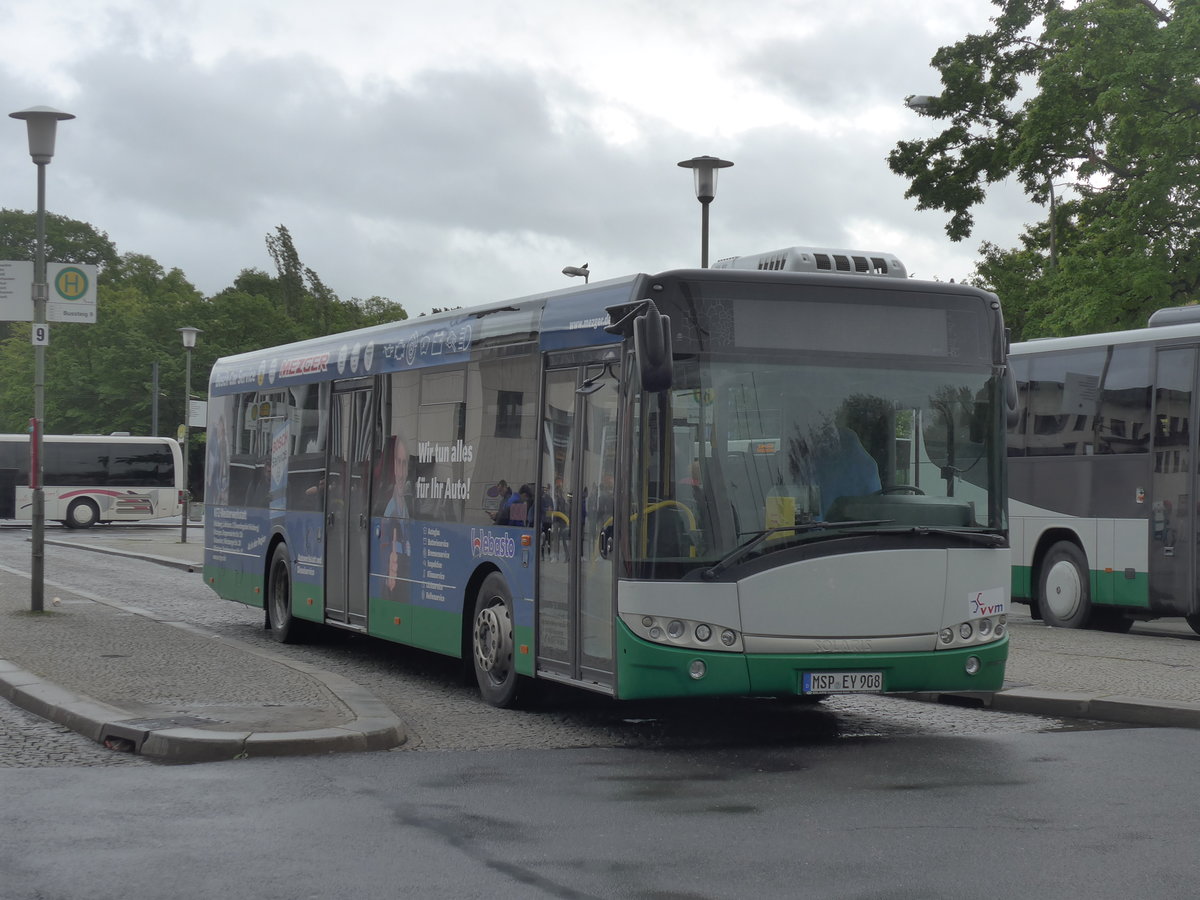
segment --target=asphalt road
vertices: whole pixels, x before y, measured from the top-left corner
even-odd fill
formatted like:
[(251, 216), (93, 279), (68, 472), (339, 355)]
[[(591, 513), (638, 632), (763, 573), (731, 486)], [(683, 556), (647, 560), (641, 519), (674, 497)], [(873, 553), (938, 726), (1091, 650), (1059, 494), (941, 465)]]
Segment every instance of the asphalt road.
[(366, 897), (687, 900), (742, 897), (919, 900), (1024, 897), (1083, 898), (1192, 898), (1200, 869), (1194, 854), (1194, 761), (1200, 753), (1200, 730), (1115, 729), (1105, 731), (865, 737), (818, 742), (661, 749), (490, 750), (364, 754), (237, 761), (174, 767), (0, 771), (6, 826), (0, 849), (0, 895), (7, 900), (118, 900)]

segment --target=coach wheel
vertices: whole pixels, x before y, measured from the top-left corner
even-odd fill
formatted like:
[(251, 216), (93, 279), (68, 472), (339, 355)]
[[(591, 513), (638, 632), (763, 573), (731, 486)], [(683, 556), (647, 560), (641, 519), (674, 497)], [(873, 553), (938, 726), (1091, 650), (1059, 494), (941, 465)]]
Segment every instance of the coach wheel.
[(518, 677), (515, 668), (511, 593), (503, 577), (497, 573), (491, 573), (483, 582), (476, 597), (471, 641), (473, 661), (476, 678), (482, 697), (491, 705), (504, 708), (515, 704)]
[(1039, 608), (1045, 623), (1051, 626), (1070, 628), (1084, 628), (1088, 626), (1093, 612), (1090, 601), (1089, 576), (1086, 558), (1082, 552), (1074, 543), (1060, 542), (1053, 545), (1045, 556), (1041, 569), (1039, 600)]
[(1200, 634), (1200, 614), (1193, 614), (1185, 617), (1187, 623), (1195, 633)]
[(74, 500), (68, 507), (64, 523), (68, 528), (83, 529), (89, 528), (99, 520), (99, 509), (91, 499), (82, 498)]
[(291, 598), (292, 592), (290, 562), (286, 545), (280, 542), (273, 553), (268, 571), (267, 602), (266, 623), (272, 637), (282, 643), (295, 643), (300, 639), (304, 623), (297, 620), (291, 613)]

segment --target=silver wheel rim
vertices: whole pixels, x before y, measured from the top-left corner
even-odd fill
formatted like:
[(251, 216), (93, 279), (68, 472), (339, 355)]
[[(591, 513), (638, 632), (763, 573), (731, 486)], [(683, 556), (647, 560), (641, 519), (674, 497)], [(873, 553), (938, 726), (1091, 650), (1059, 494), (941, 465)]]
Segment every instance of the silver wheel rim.
[(83, 526), (87, 526), (93, 524), (98, 517), (93, 506), (87, 502), (82, 502), (75, 505), (71, 511), (71, 519), (76, 525)]
[(272, 575), (270, 590), (271, 622), (272, 626), (277, 629), (281, 627), (288, 613), (287, 595), (289, 586), (285, 566), (278, 566)]
[(1067, 561), (1057, 561), (1047, 573), (1044, 602), (1055, 617), (1061, 620), (1066, 620), (1076, 613), (1082, 600), (1083, 591), (1078, 570), (1073, 564)]
[(475, 620), (473, 642), (476, 664), (479, 669), (487, 674), (493, 683), (502, 684), (507, 678), (512, 666), (513, 648), (511, 618), (507, 607), (503, 602), (483, 608)]

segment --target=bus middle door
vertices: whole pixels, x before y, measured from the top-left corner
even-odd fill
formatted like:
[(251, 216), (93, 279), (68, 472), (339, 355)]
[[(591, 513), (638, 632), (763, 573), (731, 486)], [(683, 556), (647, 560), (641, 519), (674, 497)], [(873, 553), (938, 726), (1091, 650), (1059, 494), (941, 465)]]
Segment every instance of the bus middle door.
[(1196, 544), (1195, 523), (1194, 463), (1190, 461), (1196, 458), (1196, 433), (1190, 426), (1195, 400), (1197, 347), (1177, 347), (1159, 350), (1157, 355), (1153, 422), (1150, 529), (1149, 589), (1152, 600), (1179, 615), (1193, 615), (1197, 610), (1194, 569)]
[(331, 405), (331, 423), (328, 447), (326, 493), (326, 555), (325, 616), (327, 622), (364, 629), (367, 623), (370, 515), (369, 504), (373, 450), (373, 391), (370, 379), (358, 379), (334, 384)]

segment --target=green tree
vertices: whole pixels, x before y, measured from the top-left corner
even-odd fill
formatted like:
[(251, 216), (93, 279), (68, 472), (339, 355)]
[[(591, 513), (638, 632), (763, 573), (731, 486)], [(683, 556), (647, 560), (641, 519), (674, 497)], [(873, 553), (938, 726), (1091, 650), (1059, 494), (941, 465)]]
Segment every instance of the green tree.
[[(116, 263), (118, 258), (115, 246), (105, 233), (98, 231), (90, 224), (47, 212), (46, 219), (46, 257), (49, 262), (65, 262), (97, 265), (101, 270)], [(36, 214), (17, 210), (0, 209), (0, 260), (33, 260), (36, 252)]]
[[(152, 418), (152, 366), (157, 361), (160, 369), (160, 433), (173, 433), (172, 422), (182, 422), (184, 359), (177, 328), (199, 314), (203, 298), (177, 269), (167, 272), (148, 256), (128, 254), (114, 260), (104, 272), (97, 290), (97, 321), (92, 324), (63, 323), (51, 326), (52, 339), (46, 353), (46, 427), (50, 433), (104, 433), (117, 430), (149, 435)], [(0, 343), (0, 428), (7, 431), (24, 429), (32, 412), (33, 353), (27, 337), (23, 333)]]
[[(47, 262), (75, 263), (96, 265), (102, 273), (117, 261), (117, 250), (107, 234), (97, 231), (92, 225), (48, 212), (45, 220), (46, 240), (45, 246)], [(0, 260), (33, 261), (36, 254), (36, 213), (0, 208)], [(12, 323), (0, 322), (0, 339), (18, 334), (25, 335), (25, 329), (15, 328)]]
[(972, 210), (985, 201), (989, 186), (1014, 177), (1033, 201), (1050, 206), (1046, 222), (1027, 227), (1019, 248), (1007, 252), (986, 244), (974, 281), (1002, 292), (1008, 318), (1021, 324), (1025, 337), (1137, 326), (1156, 308), (1200, 299), (1200, 54), (1200, 5), (1193, 0), (992, 0), (998, 11), (991, 30), (939, 50), (931, 62), (941, 75), (942, 91), (920, 110), (947, 125), (931, 139), (900, 142), (887, 159), (892, 170), (910, 180), (906, 194), (922, 209), (941, 209), (950, 215), (945, 229), (952, 241), (968, 238), (974, 225)]
[[(46, 427), (52, 433), (151, 432), (155, 400), (152, 373), (157, 362), (159, 378), (157, 402), (159, 434), (174, 434), (184, 415), (185, 356), (177, 328), (188, 325), (203, 329), (193, 354), (192, 397), (206, 395), (208, 373), (218, 357), (407, 317), (401, 305), (377, 296), (365, 301), (341, 301), (300, 259), (284, 226), (267, 242), (278, 267), (276, 276), (254, 269), (243, 269), (231, 287), (210, 298), (203, 297), (178, 269), (167, 270), (151, 257), (131, 252), (119, 256), (108, 238), (87, 224), (61, 218), (54, 227), (63, 261), (94, 262), (101, 266), (97, 290), (97, 320), (95, 324), (55, 323), (46, 356)], [(26, 327), (7, 338), (0, 333), (0, 431), (25, 430), (33, 407), (33, 353)], [(0, 214), (0, 243), (9, 248), (10, 258), (21, 258), (27, 214)]]

